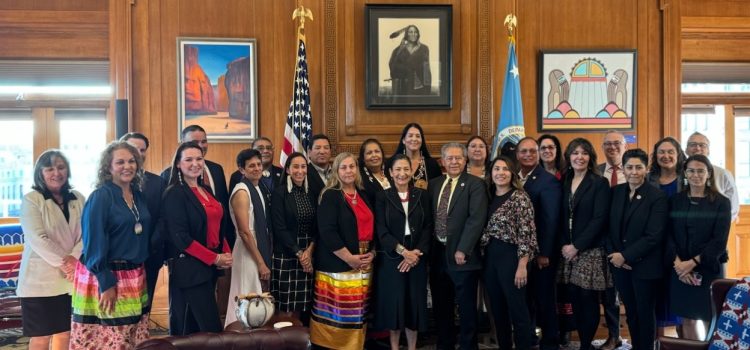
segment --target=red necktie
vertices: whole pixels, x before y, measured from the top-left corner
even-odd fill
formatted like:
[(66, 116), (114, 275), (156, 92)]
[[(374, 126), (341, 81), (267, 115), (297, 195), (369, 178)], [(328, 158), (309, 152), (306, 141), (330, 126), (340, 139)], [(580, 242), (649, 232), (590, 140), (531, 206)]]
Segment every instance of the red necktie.
[(610, 187), (615, 187), (617, 184), (618, 186), (618, 173), (617, 175), (618, 166), (612, 166), (612, 172), (610, 180)]

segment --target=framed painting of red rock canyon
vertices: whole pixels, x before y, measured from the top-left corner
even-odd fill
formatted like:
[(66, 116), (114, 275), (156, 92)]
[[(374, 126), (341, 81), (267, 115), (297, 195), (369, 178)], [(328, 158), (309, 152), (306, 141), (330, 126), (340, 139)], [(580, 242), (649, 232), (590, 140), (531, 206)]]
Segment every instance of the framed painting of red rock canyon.
[(209, 140), (216, 142), (247, 142), (257, 137), (257, 45), (255, 39), (221, 38), (203, 38), (177, 37), (178, 59), (178, 135), (185, 126), (193, 124), (199, 125), (205, 129)]
[(555, 131), (581, 132), (613, 129), (620, 130), (633, 130), (635, 125), (636, 103), (636, 50), (600, 50), (598, 51), (544, 51), (540, 52), (539, 69), (539, 119), (538, 128), (540, 132)]

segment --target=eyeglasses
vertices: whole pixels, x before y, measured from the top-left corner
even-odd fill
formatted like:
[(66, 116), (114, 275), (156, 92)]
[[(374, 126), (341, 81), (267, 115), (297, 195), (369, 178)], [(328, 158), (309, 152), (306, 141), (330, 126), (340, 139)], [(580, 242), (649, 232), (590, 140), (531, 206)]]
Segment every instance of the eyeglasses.
[(275, 148), (272, 146), (256, 146), (255, 149), (259, 151), (264, 151), (269, 150), (267, 151), (271, 151)]
[(535, 154), (539, 151), (536, 150), (538, 149), (532, 148), (528, 149), (520, 149), (516, 151), (520, 154)]
[(542, 151), (549, 151), (556, 150), (556, 146), (552, 145), (548, 145), (550, 146), (541, 146), (540, 149)]
[(709, 145), (708, 143), (698, 142), (688, 142), (687, 146), (690, 148), (698, 148), (707, 149)]
[(613, 142), (605, 142), (603, 143), (603, 147), (607, 148), (612, 147), (620, 147), (623, 143), (619, 141), (615, 141)]
[(449, 163), (451, 162), (458, 161), (463, 161), (464, 159), (464, 157), (462, 156), (446, 156), (448, 157), (444, 157), (444, 160)]
[(685, 173), (689, 175), (697, 175), (702, 176), (707, 174), (707, 169), (699, 169), (689, 168), (685, 170)]

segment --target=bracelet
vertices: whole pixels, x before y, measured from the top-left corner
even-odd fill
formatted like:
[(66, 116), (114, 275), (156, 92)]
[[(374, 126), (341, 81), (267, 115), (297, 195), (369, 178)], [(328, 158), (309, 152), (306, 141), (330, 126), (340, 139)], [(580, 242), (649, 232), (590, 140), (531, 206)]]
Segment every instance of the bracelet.
[(694, 257), (690, 259), (696, 264), (696, 266), (700, 265), (699, 261)]
[(218, 254), (217, 253), (216, 258), (214, 262), (215, 263), (213, 264), (218, 266), (220, 261), (221, 255), (222, 254)]
[(400, 255), (404, 255), (403, 254), (405, 250), (405, 247), (403, 245), (399, 244), (398, 243), (395, 249), (395, 252)]
[(304, 253), (304, 252), (301, 248), (300, 250), (295, 253), (297, 254), (295, 254), (297, 258), (300, 258)]

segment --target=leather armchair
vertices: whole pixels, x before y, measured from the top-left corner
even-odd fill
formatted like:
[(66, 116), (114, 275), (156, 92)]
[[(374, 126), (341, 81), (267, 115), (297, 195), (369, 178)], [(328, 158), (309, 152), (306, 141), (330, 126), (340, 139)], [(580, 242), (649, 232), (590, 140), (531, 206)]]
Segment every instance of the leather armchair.
[[(737, 281), (733, 279), (717, 279), (711, 283), (711, 295), (713, 307), (713, 314), (710, 326), (707, 333), (709, 339), (713, 334), (716, 327), (716, 323), (721, 313), (722, 307), (727, 294), (731, 288), (735, 285)], [(657, 340), (657, 348), (661, 350), (705, 350), (709, 348), (709, 341), (702, 341), (688, 340), (661, 336)]]
[(195, 350), (246, 349), (250, 350), (255, 349), (303, 350), (310, 348), (309, 333), (308, 328), (301, 326), (300, 322), (296, 320), (292, 321), (294, 325), (277, 330), (272, 328), (275, 322), (288, 320), (274, 317), (262, 328), (248, 330), (243, 328), (238, 322), (232, 323), (221, 333), (198, 333), (186, 336), (175, 336), (151, 339), (138, 345), (135, 349), (148, 350)]

